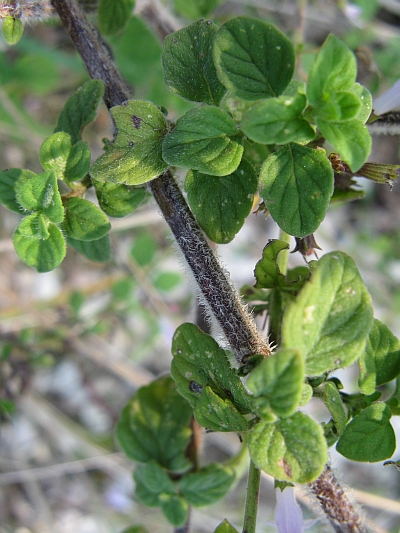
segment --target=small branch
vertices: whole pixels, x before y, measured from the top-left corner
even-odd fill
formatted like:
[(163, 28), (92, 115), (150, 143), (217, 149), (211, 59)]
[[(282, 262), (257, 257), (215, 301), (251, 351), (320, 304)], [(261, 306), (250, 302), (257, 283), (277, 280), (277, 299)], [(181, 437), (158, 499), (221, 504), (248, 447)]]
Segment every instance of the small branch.
[(245, 510), (244, 523), (242, 533), (255, 533), (256, 529), (256, 523), (258, 507), (259, 493), (261, 475), (261, 471), (256, 468), (252, 460), (250, 460), (249, 473), (248, 478)]
[(113, 62), (107, 49), (99, 39), (99, 35), (91, 25), (87, 21), (84, 11), (76, 1), (58, 0), (52, 0), (51, 3), (58, 13), (64, 27), (71, 38), (87, 69), (90, 76), (94, 79), (98, 79), (104, 82), (105, 90), (104, 100), (108, 108), (118, 105), (130, 98), (130, 91), (120, 75)]

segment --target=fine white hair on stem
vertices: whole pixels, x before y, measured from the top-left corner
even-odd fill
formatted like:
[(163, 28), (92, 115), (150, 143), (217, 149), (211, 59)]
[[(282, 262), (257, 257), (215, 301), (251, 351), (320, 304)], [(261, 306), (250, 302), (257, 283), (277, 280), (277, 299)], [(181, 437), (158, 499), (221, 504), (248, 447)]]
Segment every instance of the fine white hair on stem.
[(336, 533), (366, 533), (367, 531), (362, 522), (360, 511), (358, 506), (352, 498), (349, 490), (344, 488), (343, 484), (339, 482), (329, 465), (327, 465), (318, 479), (309, 484), (309, 487), (317, 499), (322, 509), (329, 520)]
[(27, 0), (19, 2), (16, 1), (0, 2), (0, 19), (10, 16), (21, 19), (25, 23), (29, 23), (41, 21), (50, 17), (55, 17), (55, 11), (51, 4), (50, 0)]
[(373, 101), (373, 108), (375, 115), (381, 115), (389, 112), (394, 111), (400, 108), (400, 79), (390, 88)]
[(393, 112), (391, 113), (387, 113), (383, 115), (373, 122), (367, 125), (370, 133), (376, 135), (400, 135), (400, 112)]
[[(50, 0), (23, 0), (19, 1), (15, 0), (4, 1), (0, 0), (0, 21), (8, 16), (20, 19), (25, 24), (32, 24), (43, 21), (56, 16), (56, 12), (52, 5)], [(89, 5), (89, 3), (82, 0), (80, 2), (84, 5), (85, 9), (93, 10), (94, 6)]]
[(224, 269), (216, 258), (187, 205), (183, 200), (182, 194), (170, 171), (166, 171), (157, 179), (149, 183), (149, 187), (153, 193), (176, 239), (178, 245), (189, 267), (201, 294), (201, 299), (211, 311), (218, 323), (239, 363), (245, 363), (247, 358), (255, 354), (261, 354), (268, 357), (271, 353), (271, 348), (267, 340), (261, 337), (252, 318)]

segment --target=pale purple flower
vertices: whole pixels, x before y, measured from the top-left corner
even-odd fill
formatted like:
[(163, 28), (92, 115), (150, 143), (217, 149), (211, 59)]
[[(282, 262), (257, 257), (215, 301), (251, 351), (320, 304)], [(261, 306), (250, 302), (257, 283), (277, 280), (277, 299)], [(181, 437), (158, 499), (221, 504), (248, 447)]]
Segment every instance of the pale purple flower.
[(362, 27), (362, 11), (361, 7), (351, 3), (346, 5), (344, 8), (344, 12), (347, 17), (355, 24), (358, 26)]
[(397, 110), (400, 106), (400, 79), (390, 88), (373, 101), (373, 108), (375, 115), (381, 115), (388, 112)]
[(277, 501), (275, 511), (275, 523), (270, 525), (275, 525), (277, 528), (279, 533), (303, 533), (305, 529), (312, 526), (316, 520), (310, 520), (304, 521), (303, 518), (301, 509), (295, 498), (293, 487), (288, 486), (282, 491), (278, 488), (275, 492)]

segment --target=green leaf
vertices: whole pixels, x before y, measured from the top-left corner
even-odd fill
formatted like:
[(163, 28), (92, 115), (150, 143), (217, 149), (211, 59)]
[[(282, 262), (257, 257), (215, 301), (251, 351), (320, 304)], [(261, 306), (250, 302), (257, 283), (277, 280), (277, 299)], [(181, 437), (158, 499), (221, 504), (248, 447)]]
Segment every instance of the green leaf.
[(249, 396), (235, 370), (229, 362), (228, 355), (211, 336), (205, 333), (195, 325), (188, 322), (178, 327), (173, 337), (172, 348), (173, 359), (171, 369), (171, 374), (175, 381), (179, 392), (190, 402), (197, 402), (199, 394), (199, 388), (209, 385), (221, 398), (231, 400), (242, 413), (249, 413), (251, 410), (249, 402)]
[(334, 383), (329, 381), (324, 384), (324, 402), (331, 415), (338, 433), (340, 435), (342, 434), (345, 428), (347, 421), (347, 415), (345, 411), (341, 397), (337, 388)]
[(315, 58), (310, 71), (307, 87), (307, 98), (311, 104), (318, 104), (327, 92), (333, 93), (350, 90), (355, 81), (357, 72), (356, 61), (354, 55), (349, 49), (346, 44), (335, 36), (330, 34)]
[(153, 179), (164, 171), (168, 165), (162, 160), (162, 140), (166, 132), (166, 122), (163, 114), (152, 102), (129, 100), (121, 105), (113, 107), (110, 111), (116, 124), (117, 136), (114, 142), (102, 156), (96, 160), (90, 170), (92, 176), (95, 180), (118, 183), (125, 183), (129, 185), (138, 185)]
[(348, 90), (357, 97), (361, 105), (360, 109), (356, 118), (360, 120), (364, 123), (368, 120), (372, 111), (372, 98), (371, 94), (366, 87), (358, 83), (354, 83)]
[(45, 170), (52, 170), (55, 172), (57, 179), (63, 180), (65, 175), (66, 167), (72, 144), (70, 134), (60, 131), (52, 135), (45, 139), (40, 148), (40, 162)]
[(212, 463), (196, 472), (184, 475), (179, 481), (179, 488), (186, 501), (191, 505), (195, 507), (200, 507), (209, 505), (215, 503), (225, 496), (231, 487), (235, 480), (235, 473), (233, 468), (217, 463)]
[[(208, 385), (204, 387), (192, 379), (189, 385), (191, 391), (195, 391), (198, 396), (196, 401), (192, 400), (193, 412), (194, 416), (198, 423), (209, 430), (215, 431), (228, 432), (232, 431), (241, 432), (248, 430), (249, 426), (248, 420), (241, 415), (230, 399), (224, 399), (214, 392), (212, 388)], [(182, 389), (178, 387), (179, 393)]]
[(13, 237), (13, 241), (15, 249), (18, 255), (23, 262), (32, 267), (41, 273), (50, 271), (59, 266), (66, 254), (66, 246), (64, 237), (60, 229), (54, 224), (50, 222), (47, 228), (49, 235), (47, 239), (40, 239), (23, 235), (17, 227)]
[(299, 351), (292, 349), (281, 349), (262, 361), (251, 373), (246, 383), (249, 390), (253, 393), (256, 398), (261, 397), (263, 404), (267, 403), (274, 413), (280, 417), (287, 417), (292, 415), (297, 408), (302, 396), (304, 377), (304, 361)]
[(315, 115), (320, 119), (327, 121), (338, 121), (338, 122), (356, 118), (361, 109), (361, 101), (356, 95), (349, 91), (343, 91), (335, 93), (327, 93), (322, 102), (314, 110)]
[(18, 231), (25, 237), (44, 240), (49, 238), (50, 234), (49, 235), (48, 227), (50, 222), (48, 218), (44, 213), (36, 212), (22, 219), (18, 227)]
[(255, 286), (257, 288), (274, 288), (282, 286), (285, 281), (285, 276), (280, 271), (278, 264), (278, 255), (283, 250), (288, 250), (290, 247), (288, 243), (275, 239), (273, 239), (268, 241), (267, 245), (263, 248), (263, 256), (261, 260), (256, 263), (254, 274), (257, 280)]
[(13, 45), (17, 43), (21, 38), (23, 34), (24, 28), (23, 24), (19, 18), (15, 18), (9, 15), (4, 18), (2, 26), (2, 34), (5, 40), (8, 45)]
[(362, 354), (373, 320), (373, 311), (370, 297), (353, 259), (341, 252), (332, 252), (322, 257), (313, 269), (310, 281), (306, 282), (295, 300), (287, 308), (283, 317), (282, 328), (283, 346), (299, 349), (306, 361), (306, 374), (315, 376), (334, 369), (347, 367)]
[(182, 526), (187, 521), (189, 512), (189, 507), (186, 501), (181, 497), (177, 495), (166, 494), (162, 494), (160, 497), (162, 511), (165, 516), (171, 524), (177, 527)]
[(290, 142), (302, 142), (312, 140), (315, 136), (314, 130), (306, 120), (300, 117), (301, 113), (306, 106), (306, 99), (305, 95), (299, 93), (294, 96), (283, 96), (266, 99), (256, 104), (245, 113), (241, 122), (241, 126), (244, 133), (251, 139), (259, 143), (270, 144), (286, 144)]
[(328, 122), (321, 119), (317, 119), (317, 125), (322, 134), (325, 138), (340, 154), (342, 160), (346, 162), (352, 171), (355, 172), (360, 169), (362, 165), (366, 162), (370, 153), (372, 141), (368, 130), (361, 120), (355, 119), (348, 120), (344, 122)]
[(192, 414), (192, 410), (189, 405), (176, 390), (175, 382), (168, 376), (163, 376), (147, 386), (140, 388), (122, 411), (116, 427), (116, 434), (119, 444), (127, 456), (134, 461), (148, 462), (153, 459), (157, 461), (164, 467), (171, 471), (184, 471), (191, 465), (185, 456), (186, 447), (191, 436), (191, 431), (188, 426)]
[(217, 30), (217, 26), (212, 21), (200, 20), (191, 25), (167, 36), (163, 46), (162, 62), (164, 74), (164, 82), (170, 91), (190, 101), (201, 102), (213, 105), (218, 105), (226, 90), (218, 79), (212, 57), (212, 46), (213, 38)]
[(377, 462), (391, 457), (395, 450), (396, 444), (395, 433), (390, 423), (391, 413), (390, 408), (383, 402), (378, 402), (366, 408), (349, 423), (339, 440), (336, 447), (337, 451), (345, 457), (351, 460), (366, 462)]
[(98, 21), (100, 32), (105, 35), (110, 36), (114, 35), (123, 30), (123, 29), (128, 23), (133, 11), (135, 4), (135, 0), (112, 0), (111, 2), (108, 0), (100, 0), (98, 11)]
[(298, 237), (303, 237), (312, 233), (316, 230), (324, 218), (333, 192), (334, 184), (333, 170), (323, 151), (313, 149), (297, 144), (289, 144), (269, 156), (263, 164), (260, 174), (260, 193), (272, 217), (285, 232)]
[(180, 326), (175, 332), (172, 345), (173, 360), (171, 367), (171, 374), (176, 383), (178, 391), (192, 405), (196, 419), (199, 423), (210, 429), (222, 431), (243, 431), (248, 428), (248, 421), (240, 414), (250, 412), (249, 396), (235, 371), (230, 364), (225, 351), (221, 349), (213, 338), (203, 332), (196, 325), (187, 323)]
[(290, 417), (271, 423), (262, 420), (250, 431), (248, 444), (251, 456), (256, 466), (279, 480), (300, 483), (309, 483), (318, 477), (322, 471), (327, 461), (327, 448), (325, 439), (320, 425), (305, 414), (297, 412)]
[(52, 170), (55, 172), (57, 179), (66, 181), (68, 183), (83, 179), (89, 171), (90, 163), (90, 151), (86, 142), (80, 141), (72, 147), (70, 135), (64, 132), (57, 132), (46, 139), (41, 146), (40, 151), (40, 160), (42, 165), (45, 170)]
[(64, 217), (64, 211), (55, 173), (52, 171), (46, 171), (41, 174), (33, 176), (27, 180), (22, 180), (18, 179), (15, 186), (16, 200), (24, 210), (31, 211), (39, 211), (43, 213), (54, 223), (61, 223)]
[(16, 199), (16, 191), (17, 183), (23, 183), (37, 175), (33, 171), (16, 168), (12, 168), (8, 170), (0, 170), (0, 202), (8, 209), (14, 212), (21, 214), (24, 210)]
[(103, 237), (107, 234), (111, 227), (108, 217), (96, 206), (90, 201), (77, 197), (71, 197), (65, 203), (65, 211), (64, 228), (68, 236), (76, 240), (87, 241), (91, 241), (99, 239)]
[(90, 150), (86, 142), (80, 141), (72, 146), (67, 163), (64, 179), (69, 183), (73, 183), (82, 179), (88, 174), (90, 166), (90, 161), (91, 155)]
[(205, 106), (190, 110), (178, 120), (174, 129), (165, 136), (163, 143), (163, 157), (166, 162), (172, 165), (192, 169), (215, 176), (225, 176), (235, 171), (239, 164), (243, 153), (243, 148), (237, 127), (231, 117), (222, 109), (212, 106)]
[(176, 486), (161, 465), (155, 461), (151, 461), (143, 465), (138, 465), (135, 469), (134, 475), (135, 487), (135, 495), (140, 502), (149, 507), (156, 507), (160, 506), (159, 496), (163, 493), (167, 493), (174, 494), (176, 491)]
[(117, 218), (123, 217), (132, 212), (146, 199), (146, 189), (142, 187), (136, 187), (123, 184), (118, 184), (93, 180), (97, 198), (101, 209), (109, 216)]
[(96, 116), (98, 107), (103, 97), (104, 91), (104, 84), (99, 80), (90, 80), (83, 84), (66, 102), (59, 116), (55, 132), (63, 131), (69, 134), (73, 145), (77, 143), (81, 138), (81, 134), (84, 127), (89, 123), (93, 121)]
[(277, 96), (283, 93), (290, 81), (294, 72), (295, 60), (294, 49), (290, 41), (274, 26), (257, 19), (246, 17), (238, 17), (230, 20), (220, 27), (215, 37), (214, 44), (214, 60), (219, 78), (226, 88), (244, 100), (255, 100)]
[(211, 12), (220, 4), (221, 4), (223, 0), (173, 0), (174, 9), (181, 15), (186, 18), (191, 19), (198, 19), (202, 17), (206, 17)]
[(304, 406), (308, 404), (311, 399), (313, 395), (313, 390), (311, 386), (307, 383), (304, 383), (303, 385), (301, 399), (300, 397), (299, 407)]
[(360, 390), (365, 394), (372, 394), (376, 388), (396, 378), (400, 373), (400, 341), (390, 330), (386, 325), (375, 319), (366, 344), (365, 350), (358, 362), (360, 374), (359, 381)]
[(237, 529), (235, 529), (225, 518), (224, 521), (220, 523), (214, 531), (214, 533), (238, 533)]
[(258, 178), (252, 165), (243, 159), (238, 167), (231, 175), (219, 177), (212, 176), (194, 171), (189, 171), (185, 181), (185, 189), (188, 195), (188, 201), (192, 211), (201, 227), (209, 238), (215, 243), (224, 244), (230, 242), (241, 228), (252, 207), (253, 202), (252, 198), (258, 187)]
[(99, 239), (92, 241), (87, 241), (77, 240), (67, 236), (67, 241), (68, 245), (72, 246), (75, 250), (84, 256), (91, 261), (96, 262), (106, 262), (111, 260), (111, 249), (110, 238), (108, 234), (103, 237)]
[(292, 79), (289, 83), (288, 85), (283, 93), (284, 95), (292, 97), (296, 96), (300, 94), (306, 95), (306, 84), (305, 82), (294, 79)]

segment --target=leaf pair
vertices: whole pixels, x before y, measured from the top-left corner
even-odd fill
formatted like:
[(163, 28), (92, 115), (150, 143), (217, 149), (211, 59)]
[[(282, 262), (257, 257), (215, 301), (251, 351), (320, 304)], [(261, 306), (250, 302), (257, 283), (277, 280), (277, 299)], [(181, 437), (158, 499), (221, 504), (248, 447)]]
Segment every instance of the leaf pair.
[[(282, 350), (264, 361), (251, 373), (246, 385), (253, 394), (249, 395), (229, 362), (227, 355), (211, 337), (192, 324), (182, 324), (174, 335), (172, 351), (174, 356), (171, 369), (171, 373), (176, 383), (179, 393), (187, 399), (194, 409), (194, 414), (198, 422), (205, 427), (217, 431), (245, 431), (249, 429), (249, 447), (251, 455), (258, 467), (280, 479), (305, 482), (315, 478), (321, 471), (326, 461), (326, 445), (322, 431), (318, 424), (305, 415), (294, 413), (301, 400), (304, 380), (304, 361), (296, 350)], [(251, 429), (249, 413), (255, 412), (260, 419)], [(297, 439), (301, 433), (302, 437), (300, 444)], [(275, 415), (281, 416), (282, 420), (277, 420)], [(257, 422), (253, 414), (252, 423)]]
[(250, 100), (281, 94), (289, 82), (294, 69), (294, 52), (291, 44), (286, 37), (273, 26), (256, 19), (237, 17), (219, 28), (210, 21), (199, 21), (167, 37), (164, 44), (163, 57), (164, 80), (168, 88), (185, 99), (209, 105), (192, 110), (178, 120), (174, 130), (166, 135), (163, 144), (163, 157), (169, 164), (192, 169), (188, 174), (185, 185), (190, 206), (203, 229), (213, 242), (228, 243), (240, 229), (251, 208), (251, 199), (257, 187), (256, 176), (250, 165), (242, 160), (243, 150), (242, 136), (229, 114), (217, 107), (228, 90), (232, 91), (236, 96)]
[(156, 462), (152, 461), (136, 467), (134, 475), (136, 486), (135, 494), (139, 501), (149, 507), (160, 507), (169, 522), (175, 526), (182, 526), (188, 519), (189, 506), (200, 507), (212, 504), (221, 499), (227, 492), (236, 478), (232, 468), (223, 466), (217, 463), (212, 463), (195, 472), (183, 475), (178, 481), (172, 481), (165, 470)]
[(164, 43), (163, 56), (164, 81), (169, 89), (188, 100), (217, 106), (228, 89), (238, 97), (250, 101), (281, 95), (291, 79), (294, 69), (294, 49), (289, 40), (275, 27), (260, 20), (247, 17), (236, 17), (218, 28), (210, 21), (201, 20), (167, 37)]
[[(390, 406), (394, 405), (394, 414), (398, 414), (397, 409), (398, 402), (395, 394), (385, 402), (378, 402), (368, 406), (355, 416), (345, 429), (338, 442), (337, 449), (341, 454), (351, 460), (373, 462), (380, 461), (391, 457), (395, 450), (396, 444), (395, 434), (390, 421), (392, 414)], [(400, 371), (400, 342), (383, 323), (375, 319), (367, 340), (365, 349), (358, 362), (360, 374), (359, 383), (362, 392), (367, 395), (375, 393), (375, 388), (398, 378)]]
[[(13, 241), (17, 254), (27, 264), (35, 268), (40, 272), (45, 272), (53, 269), (59, 265), (65, 256), (66, 250), (65, 240), (59, 226), (63, 219), (64, 212), (55, 174), (52, 170), (39, 175), (35, 175), (22, 171), (21, 175), (13, 185), (15, 196), (14, 202), (26, 212), (31, 213), (22, 219), (13, 236)], [(14, 168), (13, 174), (17, 175)]]
[(235, 124), (226, 112), (213, 106), (218, 106), (228, 89), (238, 97), (250, 101), (282, 94), (293, 74), (294, 66), (294, 52), (293, 47), (287, 38), (273, 26), (262, 21), (245, 17), (238, 17), (227, 22), (218, 29), (216, 25), (209, 21), (200, 21), (169, 36), (164, 42), (163, 57), (164, 81), (170, 90), (189, 100), (207, 104), (211, 107), (200, 108), (190, 111), (178, 121), (174, 130), (165, 137), (163, 152), (164, 159), (171, 164), (190, 168), (210, 175), (223, 176), (234, 172), (240, 162), (243, 151)]
[[(82, 130), (95, 116), (104, 91), (102, 83), (97, 80), (92, 80), (83, 85), (66, 103), (60, 115), (55, 133), (45, 140), (40, 149), (40, 161), (45, 171), (41, 174), (37, 175), (30, 171), (18, 169), (0, 172), (0, 201), (10, 210), (26, 215), (18, 226), (13, 239), (17, 253), (24, 262), (43, 273), (58, 267), (66, 254), (65, 234), (69, 243), (91, 259), (97, 261), (108, 260), (110, 255), (110, 243), (107, 234), (110, 228), (108, 219), (101, 210), (92, 203), (80, 197), (82, 187), (81, 182), (87, 178), (90, 164), (90, 152), (86, 142), (81, 140)], [(63, 202), (57, 182), (62, 181), (78, 192)]]
[(366, 162), (371, 149), (371, 138), (364, 123), (368, 118), (372, 109), (372, 101), (371, 96), (367, 90), (355, 82), (357, 71), (355, 57), (343, 42), (333, 35), (330, 35), (319, 52), (311, 68), (307, 88), (307, 97), (309, 102), (313, 107), (313, 112), (319, 129), (328, 142), (332, 144), (354, 173)]
[[(214, 502), (224, 497), (236, 477), (232, 468), (213, 463), (194, 472), (187, 472), (192, 466), (185, 453), (191, 434), (189, 424), (192, 412), (190, 406), (182, 396), (176, 392), (174, 381), (169, 376), (165, 376), (140, 389), (123, 410), (116, 428), (116, 433), (119, 444), (130, 459), (144, 463), (136, 468), (134, 476), (136, 484), (136, 497), (144, 504), (151, 507), (160, 507), (167, 518), (174, 526), (181, 526), (187, 519), (189, 505), (200, 507)], [(169, 474), (172, 472), (177, 480), (173, 480)]]

